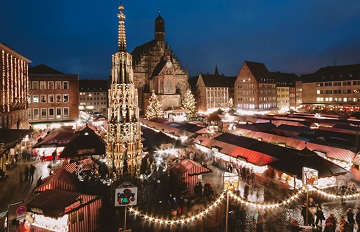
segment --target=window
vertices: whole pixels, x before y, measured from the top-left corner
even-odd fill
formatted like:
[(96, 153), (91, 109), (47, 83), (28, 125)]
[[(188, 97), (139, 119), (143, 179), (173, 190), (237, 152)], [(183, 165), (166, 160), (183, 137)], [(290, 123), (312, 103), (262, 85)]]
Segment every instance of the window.
[(34, 108), (33, 111), (33, 118), (34, 120), (38, 120), (39, 118), (39, 109), (38, 108)]
[(69, 102), (69, 94), (64, 94), (63, 97), (63, 101), (64, 103)]
[(317, 83), (317, 87), (322, 87), (323, 85), (323, 83)]
[(54, 119), (54, 108), (49, 108), (48, 111), (48, 118), (50, 119)]
[(351, 90), (349, 89), (344, 89), (343, 92), (343, 94), (350, 94), (351, 92)]
[(37, 81), (33, 81), (32, 84), (32, 89), (39, 89), (39, 82)]
[(47, 101), (46, 97), (47, 99), (46, 95), (40, 95), (41, 97), (40, 96), (41, 102), (42, 103), (46, 103)]
[(325, 94), (332, 94), (332, 90), (325, 90)]
[(57, 103), (61, 103), (62, 102), (62, 98), (61, 94), (57, 94), (56, 97), (56, 101)]
[(46, 90), (46, 81), (40, 81), (40, 89), (44, 90), (45, 88)]
[(54, 89), (54, 81), (49, 81), (48, 84), (48, 89), (51, 89), (49, 90)]
[(28, 108), (28, 118), (31, 118), (31, 114), (32, 110), (31, 108)]
[(56, 118), (61, 118), (62, 116), (62, 108), (58, 107), (56, 109)]
[(41, 108), (41, 119), (46, 119), (47, 117), (47, 109), (45, 108)]
[(69, 89), (69, 82), (68, 81), (64, 81), (63, 84), (63, 89)]
[(37, 95), (33, 95), (33, 101), (31, 102), (35, 103), (39, 103), (39, 96)]
[(343, 84), (343, 86), (350, 86), (351, 85), (351, 81), (344, 81)]
[(55, 89), (61, 89), (61, 81), (56, 81), (55, 84)]
[(64, 118), (68, 118), (69, 116), (69, 108), (68, 107), (64, 107), (63, 110), (63, 116)]
[(55, 95), (51, 94), (49, 95), (48, 96), (48, 102), (50, 103), (54, 103), (54, 96)]

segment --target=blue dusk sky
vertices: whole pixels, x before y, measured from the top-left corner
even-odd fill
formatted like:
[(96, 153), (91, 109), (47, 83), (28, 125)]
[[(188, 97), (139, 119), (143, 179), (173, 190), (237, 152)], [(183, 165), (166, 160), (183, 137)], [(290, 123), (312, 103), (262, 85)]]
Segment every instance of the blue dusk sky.
[[(188, 68), (191, 77), (202, 73), (214, 73), (216, 63), (220, 73), (231, 76), (236, 76), (245, 60), (264, 63), (269, 70), (300, 74), (311, 73), (324, 66), (360, 63), (360, 0), (269, 0), (265, 1), (221, 0), (176, 1), (154, 0), (123, 0), (127, 41), (127, 51), (131, 53), (135, 47), (154, 39), (154, 21), (160, 10), (165, 22), (166, 40), (183, 65)], [(48, 0), (1, 0), (0, 9), (0, 41), (32, 61), (31, 66), (44, 64), (64, 73), (71, 74), (79, 74), (80, 79), (108, 79), (111, 71), (111, 55), (117, 51), (118, 7), (121, 1), (109, 0), (62, 0), (58, 1)]]

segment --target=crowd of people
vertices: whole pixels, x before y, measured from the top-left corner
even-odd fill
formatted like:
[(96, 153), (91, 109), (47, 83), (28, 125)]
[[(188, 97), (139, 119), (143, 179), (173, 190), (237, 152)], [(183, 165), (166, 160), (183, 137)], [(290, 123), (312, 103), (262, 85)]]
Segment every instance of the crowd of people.
[[(346, 211), (346, 215), (341, 215), (337, 218), (334, 213), (330, 213), (328, 217), (326, 218), (322, 209), (321, 205), (316, 203), (313, 198), (309, 198), (308, 202), (304, 202), (301, 209), (301, 214), (303, 217), (303, 224), (306, 226), (311, 226), (315, 231), (328, 232), (360, 232), (360, 207), (356, 207), (356, 213), (351, 207)], [(297, 223), (291, 222), (291, 228), (292, 232), (302, 231), (301, 227)]]

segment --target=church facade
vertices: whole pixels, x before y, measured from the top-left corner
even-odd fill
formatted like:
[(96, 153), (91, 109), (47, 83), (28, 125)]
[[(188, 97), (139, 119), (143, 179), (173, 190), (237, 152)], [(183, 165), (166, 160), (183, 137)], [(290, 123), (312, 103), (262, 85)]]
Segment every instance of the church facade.
[(161, 103), (164, 110), (177, 108), (181, 107), (181, 102), (186, 91), (189, 87), (188, 80), (188, 73), (182, 66), (174, 53), (166, 42), (165, 37), (165, 23), (159, 12), (158, 16), (155, 20), (155, 39), (148, 42), (135, 48), (132, 53), (133, 61), (133, 65), (134, 83), (138, 91), (139, 97), (139, 103), (140, 111), (144, 114), (149, 103), (149, 99), (153, 91), (157, 96)]

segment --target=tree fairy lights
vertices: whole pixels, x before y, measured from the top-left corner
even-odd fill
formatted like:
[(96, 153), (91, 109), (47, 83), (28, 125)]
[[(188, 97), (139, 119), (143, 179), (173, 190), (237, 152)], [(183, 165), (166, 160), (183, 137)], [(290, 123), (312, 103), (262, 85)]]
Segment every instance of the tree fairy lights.
[[(360, 197), (360, 193), (351, 194), (347, 195), (339, 195), (328, 193), (324, 191), (308, 185), (308, 190), (305, 186), (293, 195), (286, 199), (285, 199), (278, 203), (272, 203), (268, 204), (255, 202), (251, 202), (240, 197), (234, 194), (233, 192), (229, 191), (229, 196), (241, 204), (246, 207), (250, 207), (264, 209), (275, 209), (279, 208), (284, 205), (287, 205), (299, 199), (301, 195), (309, 191), (313, 191), (323, 196), (328, 198), (339, 199), (351, 199)], [(222, 192), (215, 202), (197, 214), (190, 217), (174, 220), (168, 220), (152, 216), (142, 213), (134, 208), (129, 208), (129, 212), (136, 216), (137, 216), (151, 223), (156, 223), (162, 225), (176, 225), (181, 224), (179, 225), (191, 223), (197, 220), (202, 218), (207, 215), (219, 206), (221, 202), (225, 199), (226, 192)]]

